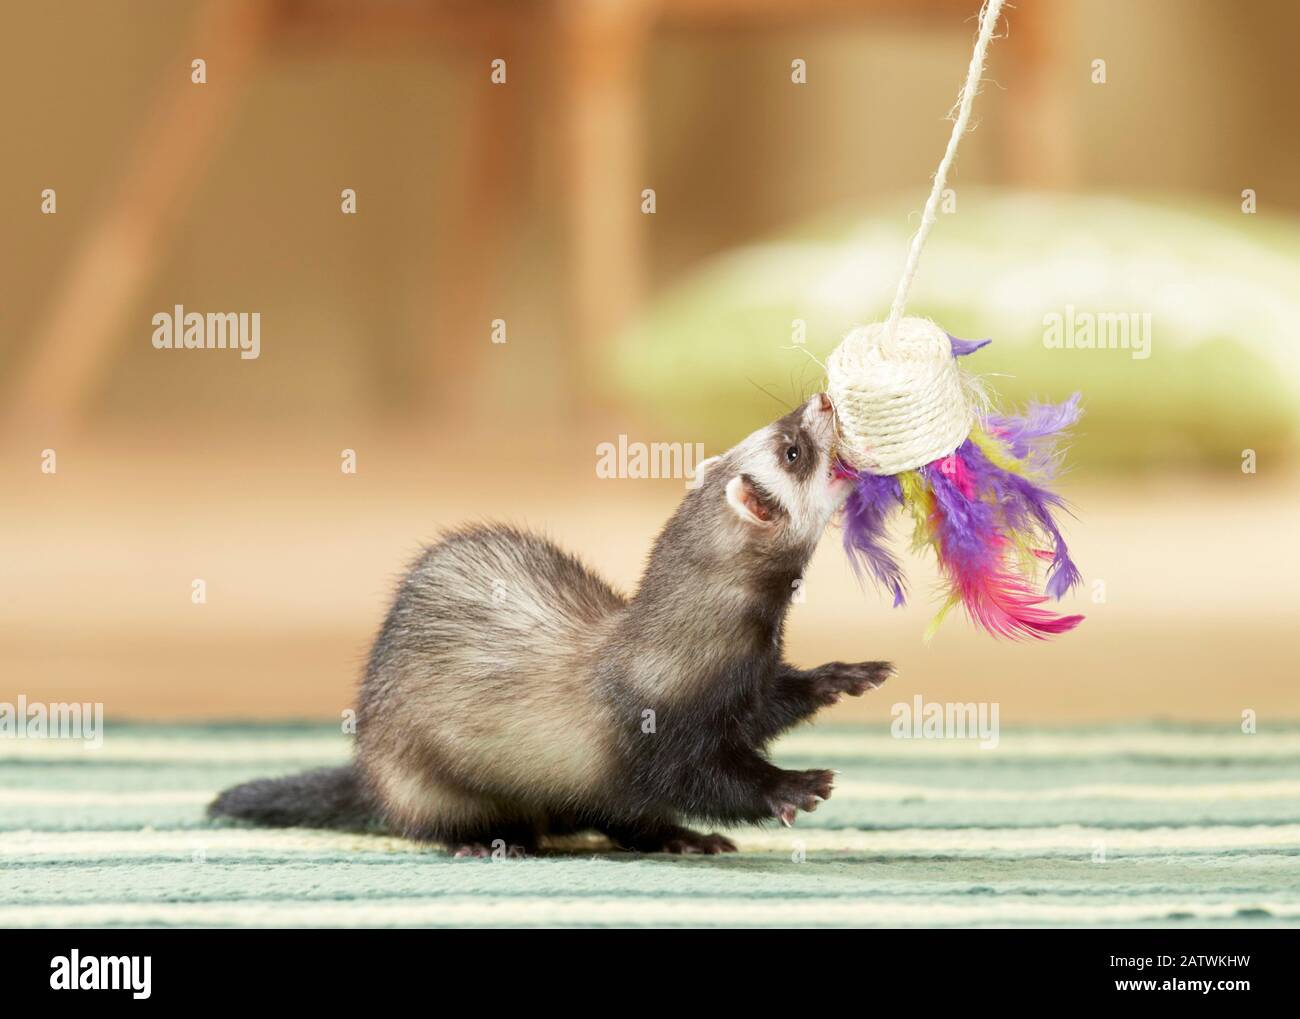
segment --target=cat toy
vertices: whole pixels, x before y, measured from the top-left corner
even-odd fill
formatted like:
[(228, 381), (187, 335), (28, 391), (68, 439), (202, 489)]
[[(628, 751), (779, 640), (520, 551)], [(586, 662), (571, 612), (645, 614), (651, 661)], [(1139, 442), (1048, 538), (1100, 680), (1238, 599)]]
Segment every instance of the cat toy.
[[(872, 578), (892, 594), (895, 607), (905, 603), (905, 584), (901, 566), (884, 541), (889, 518), (900, 508), (913, 522), (913, 548), (934, 550), (946, 590), (945, 600), (927, 632), (928, 638), (954, 606), (962, 605), (972, 621), (997, 637), (1042, 639), (1073, 629), (1084, 617), (1056, 614), (1044, 604), (1049, 596), (1058, 599), (1082, 580), (1052, 513), (1065, 505), (1048, 487), (1060, 467), (1059, 441), (1080, 416), (1079, 394), (1059, 405), (1033, 404), (1021, 417), (992, 413), (977, 379), (965, 372), (958, 362), (990, 342), (958, 340), (929, 320), (903, 316), (908, 293), (973, 102), (1003, 0), (989, 0), (981, 10), (976, 44), (959, 100), (954, 124), (886, 322), (855, 328), (832, 353), (827, 363), (828, 391), (837, 415), (837, 471), (854, 482), (844, 510), (844, 546), (858, 575)], [(1037, 591), (1038, 568), (1047, 562), (1045, 594)]]

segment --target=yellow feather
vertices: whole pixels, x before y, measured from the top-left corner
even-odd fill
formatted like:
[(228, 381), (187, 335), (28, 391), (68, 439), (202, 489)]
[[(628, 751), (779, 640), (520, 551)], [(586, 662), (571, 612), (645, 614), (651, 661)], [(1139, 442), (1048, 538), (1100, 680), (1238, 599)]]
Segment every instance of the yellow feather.
[(1046, 483), (1048, 479), (1039, 471), (1031, 470), (1026, 462), (1015, 457), (1005, 443), (985, 432), (978, 424), (973, 426), (969, 438), (981, 451), (988, 460), (1002, 470), (1025, 477), (1039, 484)]
[(977, 424), (972, 428), (969, 438), (978, 447), (988, 460), (1001, 469), (1007, 472), (1024, 475), (1024, 464), (1015, 458), (1001, 441), (983, 431)]
[(922, 551), (931, 544), (931, 518), (933, 514), (933, 496), (919, 472), (912, 470), (897, 475), (904, 504), (913, 518), (914, 528), (912, 543), (915, 551)]
[(961, 596), (954, 592), (949, 597), (929, 623), (923, 635), (923, 640), (927, 642), (931, 640), (952, 608), (961, 603)]
[[(972, 428), (970, 439), (993, 465), (1005, 471), (1036, 481), (1040, 481), (1024, 462), (1015, 458), (1005, 444), (976, 425)], [(1034, 576), (1038, 573), (1039, 561), (1033, 550), (1041, 540), (1036, 530), (1020, 531), (1004, 527), (1012, 546), (1011, 553), (1018, 562), (1021, 572), (1028, 576)]]

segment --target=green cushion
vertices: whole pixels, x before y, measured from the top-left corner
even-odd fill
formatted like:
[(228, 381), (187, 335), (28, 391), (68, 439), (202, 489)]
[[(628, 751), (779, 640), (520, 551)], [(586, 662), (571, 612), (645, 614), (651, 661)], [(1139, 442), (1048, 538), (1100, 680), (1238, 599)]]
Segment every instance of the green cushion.
[[(1300, 225), (1273, 215), (1241, 213), (1230, 195), (1219, 210), (1119, 197), (1047, 195), (961, 189), (956, 213), (941, 215), (924, 253), (907, 311), (933, 319), (957, 337), (995, 339), (967, 365), (986, 375), (1002, 406), (1034, 398), (1060, 399), (1082, 390), (1087, 412), (1076, 443), (1076, 460), (1092, 467), (1174, 467), (1195, 463), (1236, 470), (1245, 447), (1266, 458), (1291, 451), (1296, 427), (1300, 367), (1290, 329), (1300, 316)], [(612, 384), (666, 431), (704, 441), (713, 453), (821, 386), (824, 357), (850, 328), (885, 317), (916, 217), (917, 196), (861, 214), (831, 216), (764, 243), (736, 250), (705, 265), (659, 300), (611, 347)], [(1045, 343), (1048, 315), (1066, 316), (1068, 306), (1081, 313), (1150, 313), (1149, 357), (1134, 349), (1051, 349)], [(806, 343), (794, 343), (792, 322), (806, 322)]]

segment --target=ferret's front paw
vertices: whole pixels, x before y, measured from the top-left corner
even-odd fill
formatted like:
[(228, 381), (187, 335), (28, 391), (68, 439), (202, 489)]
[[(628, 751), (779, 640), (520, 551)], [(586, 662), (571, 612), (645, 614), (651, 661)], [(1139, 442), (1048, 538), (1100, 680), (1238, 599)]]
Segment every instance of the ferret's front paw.
[(895, 669), (892, 663), (879, 661), (856, 663), (832, 662), (815, 669), (812, 682), (817, 695), (827, 705), (837, 703), (841, 694), (859, 696), (878, 687), (894, 674)]
[(801, 809), (807, 812), (815, 810), (820, 800), (828, 799), (831, 794), (834, 776), (830, 770), (783, 771), (769, 794), (768, 802), (774, 816), (786, 827), (793, 826), (797, 811)]

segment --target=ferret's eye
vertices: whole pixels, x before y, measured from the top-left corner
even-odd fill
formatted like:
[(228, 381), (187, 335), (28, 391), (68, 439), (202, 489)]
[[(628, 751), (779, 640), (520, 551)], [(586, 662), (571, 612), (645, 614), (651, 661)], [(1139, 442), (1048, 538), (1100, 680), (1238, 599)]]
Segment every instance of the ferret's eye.
[(798, 460), (800, 453), (799, 447), (796, 445), (791, 445), (785, 452), (785, 458), (788, 463), (793, 464)]

